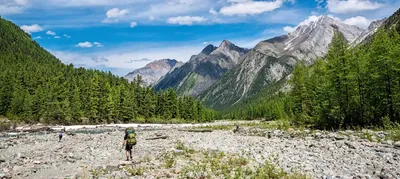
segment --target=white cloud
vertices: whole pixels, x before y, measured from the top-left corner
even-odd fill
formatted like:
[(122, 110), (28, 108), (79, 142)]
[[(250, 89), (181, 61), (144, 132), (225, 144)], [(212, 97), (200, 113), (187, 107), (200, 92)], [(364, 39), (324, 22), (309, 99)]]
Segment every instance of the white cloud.
[(85, 41), (87, 42), (82, 42), (77, 44), (75, 47), (88, 48), (94, 47), (92, 46), (94, 45), (90, 42), (89, 42)]
[(21, 29), (25, 31), (25, 32), (30, 34), (33, 33), (43, 31), (43, 28), (37, 24), (32, 24), (34, 25), (25, 25), (21, 26)]
[(35, 37), (33, 38), (34, 40), (38, 39), (42, 39), (42, 37), (40, 36)]
[(283, 29), (285, 32), (290, 33), (294, 32), (296, 29), (296, 27), (285, 26)]
[(354, 25), (359, 27), (362, 28), (366, 29), (369, 26), (373, 20), (371, 20), (361, 16), (357, 16), (355, 17), (349, 18), (343, 21), (345, 23), (350, 25)]
[(62, 37), (58, 36), (54, 36), (54, 39), (60, 39)]
[[(181, 45), (173, 46), (169, 47), (164, 44), (154, 44), (150, 46), (157, 46), (141, 49), (137, 49), (136, 46), (127, 46), (124, 48), (116, 48), (115, 50), (107, 51), (100, 51), (92, 53), (85, 53), (83, 54), (75, 52), (61, 51), (49, 51), (54, 55), (60, 59), (63, 63), (68, 64), (72, 63), (76, 66), (82, 66), (86, 68), (90, 68), (101, 69), (105, 67), (108, 68), (115, 68), (115, 72), (114, 70), (113, 73), (123, 76), (129, 72), (135, 69), (143, 67), (150, 62), (142, 59), (155, 59), (153, 60), (168, 58), (175, 59), (182, 62), (188, 61), (193, 54), (197, 54), (205, 47), (200, 42), (196, 45), (191, 44), (189, 45)], [(100, 60), (94, 61), (93, 58), (100, 59), (108, 59), (106, 60)], [(179, 51), (181, 53), (175, 53)]]
[(68, 39), (71, 37), (72, 36), (70, 36), (66, 34), (63, 35), (63, 36)]
[(383, 4), (376, 2), (372, 2), (369, 0), (327, 0), (327, 7), (330, 12), (343, 14), (350, 13), (358, 12), (362, 11), (379, 9), (380, 8), (384, 6)]
[(137, 27), (137, 23), (135, 22), (131, 22), (130, 25), (131, 28), (135, 27), (136, 25)]
[(95, 45), (97, 47), (105, 47), (100, 43), (98, 42), (94, 42), (93, 45)]
[(54, 32), (49, 30), (49, 31), (46, 32), (47, 35), (55, 36), (57, 34)]
[(290, 33), (296, 30), (299, 26), (306, 25), (310, 24), (311, 22), (315, 22), (319, 20), (322, 16), (319, 16), (314, 15), (310, 16), (306, 19), (298, 24), (297, 26), (293, 27), (289, 26), (285, 26), (283, 29), (285, 32)]
[(199, 16), (179, 16), (177, 17), (172, 17), (167, 20), (167, 23), (173, 24), (186, 25), (192, 25), (194, 23), (202, 23), (207, 21), (207, 19), (203, 17)]
[(156, 18), (153, 16), (149, 16), (149, 20), (152, 21), (154, 21)]
[(22, 13), (25, 9), (27, 7), (24, 7), (28, 4), (27, 0), (0, 0), (0, 15), (4, 15), (15, 14)]
[(213, 15), (217, 15), (219, 13), (213, 8), (212, 7), (209, 11), (209, 13)]
[(216, 0), (158, 0), (158, 3), (152, 3), (150, 4), (150, 8), (147, 9), (142, 12), (138, 13), (136, 18), (147, 18), (151, 16), (158, 18), (165, 17), (182, 16), (190, 14), (198, 14), (203, 13), (207, 11), (216, 4)]
[(119, 21), (119, 19), (129, 13), (129, 10), (126, 9), (120, 10), (118, 8), (115, 8), (108, 10), (106, 13), (107, 18), (102, 21), (104, 23), (114, 23)]
[(46, 5), (62, 7), (73, 7), (92, 6), (106, 6), (125, 5), (131, 5), (142, 2), (145, 2), (145, 0), (134, 0), (136, 1), (130, 0), (48, 0)]
[(235, 0), (229, 2), (234, 2), (229, 6), (228, 6), (221, 8), (219, 13), (225, 15), (231, 16), (236, 15), (251, 15), (260, 14), (266, 12), (272, 11), (279, 8), (284, 4), (284, 0), (266, 1), (261, 1), (241, 0)]
[(27, 5), (28, 4), (28, 0), (14, 0), (15, 4), (23, 6), (21, 5)]

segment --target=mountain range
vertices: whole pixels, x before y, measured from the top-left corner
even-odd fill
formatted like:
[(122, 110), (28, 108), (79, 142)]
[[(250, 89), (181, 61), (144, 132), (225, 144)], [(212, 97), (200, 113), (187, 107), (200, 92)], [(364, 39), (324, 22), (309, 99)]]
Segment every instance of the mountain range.
[(128, 81), (132, 81), (139, 76), (141, 76), (143, 86), (151, 86), (155, 84), (158, 80), (172, 70), (179, 67), (183, 65), (183, 63), (178, 61), (174, 59), (162, 59), (160, 60), (154, 61), (146, 65), (145, 67), (137, 69), (127, 74), (125, 77)]
[(180, 67), (175, 69), (170, 73), (163, 77), (155, 86), (155, 90), (161, 90), (166, 89), (171, 87), (175, 89), (179, 95), (184, 95), (197, 96), (213, 84), (217, 80), (227, 71), (237, 65), (239, 61), (248, 51), (248, 49), (242, 48), (237, 46), (226, 40), (224, 40), (218, 48), (212, 45), (207, 46), (197, 55), (193, 55), (187, 63)]
[(275, 87), (281, 89), (287, 86), (286, 82), (290, 75), (295, 64), (300, 61), (307, 65), (313, 65), (317, 58), (323, 58), (327, 53), (335, 31), (342, 33), (347, 42), (352, 45), (356, 45), (361, 43), (370, 37), (386, 20), (373, 21), (367, 29), (362, 29), (353, 25), (349, 25), (328, 16), (319, 16), (316, 20), (300, 24), (294, 32), (259, 42), (253, 49), (247, 49), (239, 47), (225, 39), (218, 47), (211, 45), (206, 46), (198, 55), (193, 55), (188, 62), (166, 73), (154, 86), (156, 90), (161, 90), (169, 88), (173, 88), (181, 95), (187, 95), (194, 96), (203, 101), (209, 107), (216, 109), (224, 109), (247, 99), (271, 87)]

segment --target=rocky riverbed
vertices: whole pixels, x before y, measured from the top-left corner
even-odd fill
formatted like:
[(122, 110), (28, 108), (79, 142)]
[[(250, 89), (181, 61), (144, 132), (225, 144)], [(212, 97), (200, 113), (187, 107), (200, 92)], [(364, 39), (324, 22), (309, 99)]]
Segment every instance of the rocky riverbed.
[[(0, 178), (147, 178), (224, 178), (229, 175), (241, 178), (253, 176), (262, 176), (259, 171), (265, 171), (266, 161), (287, 173), (298, 173), (309, 178), (400, 178), (400, 142), (384, 140), (385, 132), (364, 131), (359, 133), (352, 131), (332, 132), (300, 130), (282, 130), (259, 128), (252, 126), (245, 126), (233, 132), (234, 126), (214, 127), (212, 132), (191, 132), (179, 130), (175, 128), (138, 128), (138, 142), (133, 151), (134, 157), (132, 162), (123, 162), (125, 155), (121, 145), (124, 133), (122, 128), (103, 128), (80, 130), (66, 130), (71, 135), (66, 135), (60, 143), (56, 132), (46, 132), (31, 134), (6, 136), (0, 137)], [(159, 135), (168, 136), (168, 139), (145, 140)], [(371, 133), (370, 138), (379, 138), (371, 141), (363, 138), (361, 134)]]

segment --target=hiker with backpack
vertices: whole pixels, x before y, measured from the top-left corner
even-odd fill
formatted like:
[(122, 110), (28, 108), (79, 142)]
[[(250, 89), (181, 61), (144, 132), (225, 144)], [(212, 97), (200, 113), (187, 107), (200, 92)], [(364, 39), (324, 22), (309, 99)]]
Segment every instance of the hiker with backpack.
[(132, 149), (135, 144), (136, 146), (136, 135), (135, 131), (133, 127), (130, 127), (126, 129), (125, 132), (124, 141), (123, 139), (122, 147), (124, 147), (125, 145), (126, 157), (127, 157), (126, 161), (129, 161), (129, 157), (132, 161)]

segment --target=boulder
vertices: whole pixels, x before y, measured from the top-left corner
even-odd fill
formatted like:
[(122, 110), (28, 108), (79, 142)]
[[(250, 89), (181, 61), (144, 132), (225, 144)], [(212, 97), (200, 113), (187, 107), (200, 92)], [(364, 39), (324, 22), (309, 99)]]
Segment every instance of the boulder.
[(387, 140), (385, 141), (380, 142), (383, 144), (389, 145), (393, 145), (393, 141), (391, 140)]
[(349, 148), (353, 149), (357, 149), (356, 145), (353, 144), (353, 143), (346, 141), (345, 143)]
[(120, 161), (119, 165), (122, 166), (124, 166), (132, 164), (132, 162), (130, 161)]
[(400, 141), (398, 141), (394, 143), (394, 147), (396, 148), (400, 148)]

